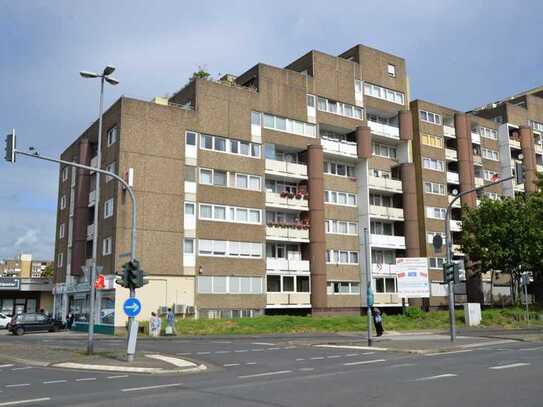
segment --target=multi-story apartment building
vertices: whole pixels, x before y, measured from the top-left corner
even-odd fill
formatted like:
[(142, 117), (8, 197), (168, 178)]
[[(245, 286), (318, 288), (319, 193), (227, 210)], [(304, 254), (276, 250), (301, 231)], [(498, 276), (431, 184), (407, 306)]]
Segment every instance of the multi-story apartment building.
[[(417, 205), (416, 170), (411, 158), (413, 127), (404, 59), (359, 45), (336, 57), (313, 50), (282, 69), (260, 63), (237, 77), (228, 74), (219, 81), (195, 79), (169, 99), (157, 98), (150, 102), (122, 97), (104, 113), (102, 163), (96, 163), (97, 123), (88, 128), (62, 155), (63, 159), (107, 168), (131, 177), (138, 202), (138, 237), (137, 254), (151, 282), (139, 291), (145, 314), (167, 305), (180, 304), (179, 311), (206, 317), (249, 315), (277, 312), (359, 312), (366, 282), (363, 275), (364, 229), (369, 231), (376, 305), (393, 306), (402, 304), (396, 294), (396, 279), (390, 268), (396, 257), (420, 255), (419, 212)], [(95, 175), (63, 166), (59, 175), (59, 201), (56, 243), (56, 311), (59, 316), (67, 315), (68, 307), (85, 321), (88, 301), (88, 266), (91, 255), (95, 222), (99, 223), (98, 263), (106, 277), (106, 288), (98, 292), (97, 306), (100, 324), (123, 325), (122, 302), (128, 293), (113, 284), (113, 273), (124, 263), (130, 237), (130, 202), (117, 183), (102, 177), (99, 219), (93, 219)]]

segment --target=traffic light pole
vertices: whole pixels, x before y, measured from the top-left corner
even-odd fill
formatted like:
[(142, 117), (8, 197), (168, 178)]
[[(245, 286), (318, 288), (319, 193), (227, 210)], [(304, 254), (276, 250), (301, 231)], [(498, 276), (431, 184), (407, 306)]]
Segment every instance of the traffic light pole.
[[(445, 224), (446, 246), (447, 263), (451, 265), (453, 256), (452, 251), (452, 242), (450, 226), (450, 216), (452, 207), (456, 201), (467, 194), (476, 192), (495, 185), (514, 179), (516, 176), (511, 176), (491, 183), (462, 192), (455, 196), (448, 205), (446, 212)], [(453, 343), (456, 339), (455, 314), (454, 284), (454, 280), (448, 282), (448, 302), (449, 312), (450, 334), (450, 339)]]

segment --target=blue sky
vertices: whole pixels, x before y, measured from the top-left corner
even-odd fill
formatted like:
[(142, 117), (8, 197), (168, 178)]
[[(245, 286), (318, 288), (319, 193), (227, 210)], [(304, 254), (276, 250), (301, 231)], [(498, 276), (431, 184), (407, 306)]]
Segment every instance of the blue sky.
[[(282, 67), (312, 48), (335, 55), (358, 43), (368, 45), (406, 58), (413, 98), (420, 98), (462, 110), (466, 110), (511, 94), (543, 84), (543, 49), (541, 45), (543, 5), (542, 1), (437, 1), (296, 1), (156, 1), (22, 1), (0, 0), (0, 130), (3, 134), (16, 127), (19, 147), (35, 145), (42, 153), (57, 155), (97, 117), (97, 81), (79, 79), (79, 70), (97, 70), (109, 63), (115, 65), (120, 86), (107, 88), (107, 106), (122, 95), (145, 99), (174, 93), (200, 65), (216, 76), (222, 73), (241, 73), (259, 61)], [(53, 258), (58, 169), (42, 161), (20, 158), (15, 166), (0, 162), (0, 258), (12, 257), (21, 252), (32, 252), (34, 257)]]

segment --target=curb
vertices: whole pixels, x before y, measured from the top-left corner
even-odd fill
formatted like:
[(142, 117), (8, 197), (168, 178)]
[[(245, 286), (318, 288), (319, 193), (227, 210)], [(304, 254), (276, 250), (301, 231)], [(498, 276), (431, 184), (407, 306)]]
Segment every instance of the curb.
[(50, 367), (55, 367), (59, 368), (83, 370), (100, 371), (112, 372), (133, 373), (160, 374), (174, 374), (193, 373), (203, 371), (208, 368), (204, 365), (194, 365), (194, 367), (183, 369), (146, 368), (144, 367), (123, 367), (107, 365), (79, 364), (81, 363), (64, 362), (64, 363), (51, 364)]

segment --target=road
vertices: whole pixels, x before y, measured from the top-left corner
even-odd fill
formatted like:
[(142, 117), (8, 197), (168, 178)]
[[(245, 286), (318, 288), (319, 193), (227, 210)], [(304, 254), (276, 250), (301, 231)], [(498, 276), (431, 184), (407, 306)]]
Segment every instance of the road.
[[(543, 395), (543, 344), (516, 342), (464, 349), (459, 352), (422, 355), (393, 352), (369, 351), (365, 349), (327, 348), (305, 345), (301, 342), (288, 341), (281, 337), (231, 338), (181, 339), (162, 341), (140, 341), (140, 349), (176, 354), (205, 363), (210, 368), (205, 373), (181, 376), (134, 375), (88, 372), (35, 367), (8, 363), (0, 364), (0, 406), (19, 405), (60, 406), (237, 406), (418, 406), (493, 406), (540, 406)], [(18, 340), (59, 342), (81, 346), (81, 340), (56, 339), (55, 335), (28, 335)], [(120, 339), (98, 341), (103, 349), (120, 346)], [(14, 339), (3, 336), (0, 340), (0, 349), (3, 341)]]

